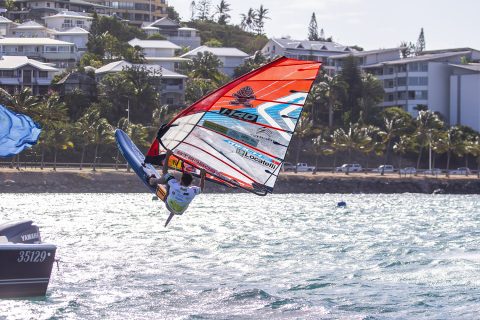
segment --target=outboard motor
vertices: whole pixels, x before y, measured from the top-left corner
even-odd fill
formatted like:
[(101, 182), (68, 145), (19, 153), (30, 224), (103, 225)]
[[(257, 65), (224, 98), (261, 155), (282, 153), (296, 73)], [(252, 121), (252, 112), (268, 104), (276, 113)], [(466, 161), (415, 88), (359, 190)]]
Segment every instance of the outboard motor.
[(0, 225), (0, 237), (2, 236), (6, 237), (8, 242), (15, 243), (24, 243), (29, 244), (40, 243), (41, 239), (39, 229), (37, 225), (33, 225), (33, 221), (29, 220), (24, 220), (20, 221), (15, 221), (3, 224)]

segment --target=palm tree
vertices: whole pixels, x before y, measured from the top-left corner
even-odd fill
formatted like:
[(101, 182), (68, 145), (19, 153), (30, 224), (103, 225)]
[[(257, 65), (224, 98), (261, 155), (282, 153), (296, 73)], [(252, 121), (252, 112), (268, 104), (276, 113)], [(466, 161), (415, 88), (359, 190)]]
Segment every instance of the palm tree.
[(450, 160), (452, 153), (459, 155), (463, 155), (464, 150), (464, 146), (462, 139), (462, 132), (459, 127), (455, 126), (448, 128), (447, 132), (442, 132), (440, 138), (436, 141), (435, 145), (437, 152), (442, 153), (447, 152), (447, 159), (446, 176), (449, 177), (450, 175)]
[[(398, 141), (393, 145), (393, 151), (398, 154), (400, 155), (399, 160), (399, 168), (401, 168), (402, 164), (402, 156), (406, 154), (407, 151), (411, 149), (412, 145), (412, 141), (411, 138), (407, 135), (403, 135), (401, 136), (400, 136)], [(400, 171), (399, 169), (399, 173), (400, 175)]]
[(92, 125), (92, 129), (93, 137), (92, 142), (95, 146), (93, 165), (92, 171), (96, 171), (96, 166), (98, 158), (98, 152), (100, 144), (111, 143), (113, 140), (113, 129), (112, 127), (105, 118), (97, 118), (95, 122)]
[(250, 8), (247, 13), (248, 14), (241, 14), (241, 16), (242, 20), (240, 25), (241, 29), (246, 30), (252, 30), (256, 19), (256, 13), (254, 9)]
[(40, 103), (37, 98), (31, 94), (31, 89), (25, 86), (20, 92), (13, 94), (8, 93), (7, 91), (0, 87), (0, 103), (10, 108), (15, 112), (22, 113), (35, 117), (34, 108)]
[(416, 125), (416, 129), (415, 133), (416, 141), (419, 147), (417, 163), (416, 169), (418, 170), (420, 165), (421, 156), (424, 148), (430, 144), (432, 140), (432, 131), (436, 129), (441, 129), (444, 125), (444, 124), (437, 115), (429, 110), (420, 110), (415, 121)]
[(315, 168), (312, 172), (312, 174), (316, 174), (318, 165), (318, 157), (321, 155), (330, 155), (334, 152), (333, 151), (332, 149), (328, 147), (328, 140), (330, 136), (328, 130), (329, 129), (321, 131), (321, 132), (318, 136), (312, 139), (314, 153), (315, 155)]
[(474, 155), (476, 157), (477, 165), (477, 177), (480, 178), (480, 136), (478, 135), (477, 135), (474, 140), (470, 141), (466, 146), (470, 154)]
[[(381, 130), (377, 127), (373, 125), (369, 125), (365, 127), (364, 126), (365, 134), (372, 139), (362, 147), (360, 151), (366, 155), (366, 164), (365, 168), (369, 168), (369, 162), (370, 154), (373, 152), (378, 156), (382, 154), (384, 150), (384, 144), (381, 140), (380, 134)], [(365, 170), (366, 175), (368, 172), (368, 170)]]
[(52, 146), (54, 150), (54, 170), (56, 170), (56, 161), (57, 151), (59, 148), (64, 149), (73, 145), (69, 139), (69, 128), (67, 124), (69, 120), (67, 107), (65, 103), (60, 101), (59, 95), (55, 93), (52, 93), (45, 98), (41, 103), (36, 104), (32, 112), (36, 115), (35, 119), (44, 127), (45, 137), (42, 137), (41, 148), (41, 169), (44, 168), (45, 147)]
[[(129, 127), (130, 123), (129, 123), (128, 119), (123, 117), (123, 118), (120, 119), (117, 124), (117, 128), (125, 132), (130, 135), (129, 131)], [(115, 165), (115, 170), (118, 170), (118, 165), (120, 152), (118, 148), (116, 148)]]
[[(371, 142), (372, 138), (367, 135), (365, 128), (361, 127), (359, 123), (350, 124), (350, 126), (346, 131), (342, 128), (336, 129), (334, 132), (334, 140), (336, 144), (348, 152), (348, 163), (352, 162), (351, 161), (351, 155), (352, 151), (361, 151)], [(350, 173), (347, 167), (346, 174)]]
[(381, 175), (384, 176), (384, 169), (389, 157), (390, 147), (391, 141), (405, 128), (405, 124), (401, 118), (394, 117), (390, 118), (386, 116), (384, 118), (384, 126), (383, 131), (380, 131), (379, 134), (382, 138), (383, 142), (385, 145), (385, 150), (384, 165), (382, 168)]
[(231, 5), (224, 0), (221, 0), (219, 4), (216, 6), (216, 10), (215, 14), (219, 15), (218, 16), (218, 21), (217, 19), (218, 24), (222, 25), (226, 25), (231, 17), (231, 16), (227, 13), (231, 11), (230, 6)]
[(298, 171), (298, 167), (300, 152), (302, 150), (304, 143), (305, 138), (311, 133), (312, 123), (310, 119), (309, 118), (307, 113), (302, 113), (299, 119), (295, 130), (295, 134), (294, 137), (296, 141), (296, 150), (295, 173), (299, 172)]
[(255, 10), (255, 16), (254, 23), (257, 34), (259, 35), (263, 34), (265, 21), (263, 20), (269, 19), (271, 18), (267, 17), (267, 14), (269, 10), (263, 7), (263, 5), (261, 5), (259, 9)]

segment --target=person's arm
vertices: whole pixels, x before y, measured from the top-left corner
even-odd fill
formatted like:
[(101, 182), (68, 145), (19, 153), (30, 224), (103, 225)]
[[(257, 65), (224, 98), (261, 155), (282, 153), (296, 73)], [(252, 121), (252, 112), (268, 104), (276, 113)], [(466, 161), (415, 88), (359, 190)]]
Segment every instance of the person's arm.
[(205, 183), (206, 171), (203, 169), (201, 169), (201, 177), (200, 188), (202, 192), (204, 191)]
[(172, 154), (171, 150), (167, 150), (166, 156), (163, 164), (162, 170), (162, 174), (165, 175), (167, 172), (168, 174), (168, 165), (169, 159)]

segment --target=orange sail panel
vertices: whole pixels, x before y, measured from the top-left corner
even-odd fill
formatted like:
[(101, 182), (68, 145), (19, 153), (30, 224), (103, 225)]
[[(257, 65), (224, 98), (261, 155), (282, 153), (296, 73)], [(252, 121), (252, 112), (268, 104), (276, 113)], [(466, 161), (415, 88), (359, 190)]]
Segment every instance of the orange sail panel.
[[(198, 101), (175, 117), (168, 125), (168, 129), (161, 139), (161, 146), (156, 139), (147, 155), (153, 156), (165, 152), (165, 148), (172, 150), (174, 156), (188, 166), (187, 171), (194, 171), (198, 168), (206, 170), (210, 179), (230, 186), (237, 186), (260, 195), (272, 192), (288, 147), (308, 94), (321, 66), (320, 62), (296, 60), (282, 57), (233, 81), (220, 88)], [(173, 167), (178, 168), (178, 162)]]

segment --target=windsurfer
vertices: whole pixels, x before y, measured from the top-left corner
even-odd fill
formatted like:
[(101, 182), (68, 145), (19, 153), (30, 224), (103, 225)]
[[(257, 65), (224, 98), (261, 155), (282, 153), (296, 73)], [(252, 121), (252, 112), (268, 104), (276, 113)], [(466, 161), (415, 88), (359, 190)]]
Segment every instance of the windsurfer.
[[(174, 215), (180, 215), (184, 213), (195, 196), (199, 194), (204, 190), (206, 170), (201, 169), (201, 176), (200, 187), (194, 186), (190, 186), (193, 179), (192, 174), (184, 172), (179, 183), (174, 176), (168, 173), (168, 165), (163, 165), (162, 172), (163, 176), (160, 178), (156, 178), (153, 176), (149, 177), (148, 182), (151, 186), (157, 187), (157, 193), (161, 199), (165, 202), (166, 206), (170, 213), (170, 215), (165, 224), (166, 227), (173, 216)], [(167, 151), (165, 159), (165, 163), (168, 163), (169, 158), (172, 154), (171, 151)], [(165, 188), (161, 185), (165, 185)]]

